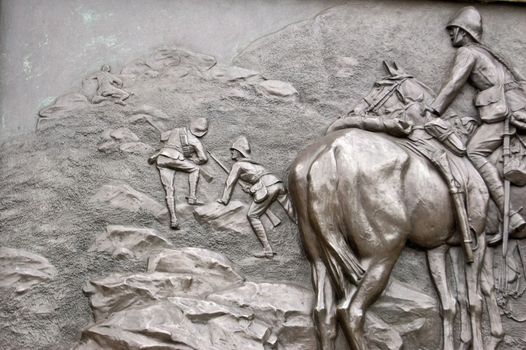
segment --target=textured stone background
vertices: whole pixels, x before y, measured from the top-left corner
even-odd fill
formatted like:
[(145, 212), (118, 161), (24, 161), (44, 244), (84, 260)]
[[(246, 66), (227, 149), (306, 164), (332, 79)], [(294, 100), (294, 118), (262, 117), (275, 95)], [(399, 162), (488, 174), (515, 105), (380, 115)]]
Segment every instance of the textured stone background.
[[(189, 29), (193, 34), (174, 39), (171, 35), (156, 37), (156, 44), (135, 39), (132, 51), (126, 52), (127, 45), (98, 43), (86, 53), (74, 44), (70, 51), (60, 51), (61, 42), (54, 43), (50, 68), (45, 68), (45, 55), (30, 56), (42, 63), (42, 71), (25, 81), (24, 63), (9, 61), (11, 53), (3, 51), (3, 69), (12, 70), (2, 81), (2, 108), (14, 108), (4, 111), (4, 136), (32, 130), (37, 109), (48, 97), (74, 91), (86, 74), (98, 69), (103, 61), (121, 67), (131, 60), (151, 53), (157, 44), (190, 43), (189, 47), (216, 56), (227, 65), (236, 51), (233, 64), (258, 71), (267, 78), (291, 82), (300, 96), (283, 100), (257, 95), (249, 82), (227, 82), (191, 75), (183, 81), (176, 74), (134, 85), (136, 96), (132, 97), (129, 107), (103, 106), (83, 110), (67, 119), (44, 123), (39, 134), (10, 138), (0, 148), (0, 220), (3, 246), (28, 250), (46, 257), (58, 272), (51, 282), (39, 284), (27, 294), (2, 294), (0, 347), (11, 349), (44, 348), (48, 349), (67, 348), (78, 340), (81, 329), (91, 321), (90, 308), (81, 288), (87, 280), (114, 272), (136, 272), (145, 269), (142, 259), (116, 259), (109, 254), (89, 251), (98, 236), (111, 224), (153, 227), (176, 246), (198, 246), (220, 251), (237, 263), (250, 280), (288, 281), (305, 286), (311, 285), (308, 265), (302, 254), (295, 227), (287, 223), (268, 234), (279, 255), (274, 262), (264, 263), (247, 257), (259, 246), (253, 235), (218, 231), (199, 225), (187, 212), (181, 232), (170, 231), (166, 224), (145, 211), (133, 212), (90, 201), (103, 185), (125, 183), (163, 203), (163, 194), (155, 169), (145, 163), (146, 153), (115, 150), (108, 154), (96, 150), (105, 140), (104, 132), (126, 126), (140, 137), (140, 141), (152, 147), (157, 147), (157, 133), (145, 124), (130, 124), (130, 112), (146, 102), (171, 116), (167, 126), (180, 125), (193, 116), (206, 115), (212, 119), (212, 130), (203, 142), (223, 159), (227, 159), (229, 140), (243, 132), (254, 142), (254, 156), (283, 178), (295, 153), (320, 134), (330, 121), (349, 110), (370, 88), (372, 83), (382, 75), (381, 60), (391, 59), (436, 90), (440, 85), (454, 52), (443, 28), (449, 17), (464, 4), (436, 2), (350, 1), (346, 5), (330, 9), (313, 19), (307, 19), (265, 36), (240, 50), (225, 47), (225, 42), (249, 43), (253, 38), (235, 36), (221, 40), (209, 35), (224, 24), (223, 20), (203, 34), (197, 25)], [(526, 65), (526, 10), (522, 7), (495, 4), (479, 6), (486, 23), (485, 42), (511, 59), (523, 72)], [(417, 285), (425, 292), (434, 295), (421, 252), (407, 249), (395, 272), (397, 279)], [(472, 115), (471, 92), (468, 88), (457, 108)], [(203, 183), (202, 189), (212, 201), (221, 189), (220, 180), (210, 187)], [(18, 2), (3, 1), (2, 27), (10, 21), (4, 6), (25, 10)], [(89, 10), (72, 22), (104, 20)], [(284, 15), (281, 20), (264, 28), (278, 29), (292, 19)], [(49, 10), (34, 2), (34, 12), (25, 11), (32, 17)], [(176, 181), (184, 184), (178, 194), (180, 202), (186, 191), (186, 179), (179, 175)], [(308, 17), (324, 7), (318, 2), (309, 6)], [(101, 36), (110, 36), (122, 29), (109, 26)], [(14, 40), (24, 48), (36, 48), (39, 44)], [(508, 329), (519, 333), (522, 325), (508, 322)], [(127, 11), (119, 2), (109, 2), (118, 11)], [(220, 171), (209, 164), (210, 171), (224, 180)], [(232, 33), (244, 32), (246, 26), (232, 28)], [(294, 12), (300, 2), (292, 2), (288, 11)], [(431, 339), (429, 349), (436, 348), (437, 339)], [(169, 27), (170, 18), (167, 14), (162, 25)], [(208, 39), (196, 40), (197, 31)], [(89, 59), (78, 58), (82, 51)], [(88, 39), (95, 32), (84, 32)], [(143, 37), (154, 37), (149, 30)], [(234, 18), (244, 13), (233, 11)], [(237, 197), (246, 200), (241, 192)]]
[(147, 4), (139, 0), (96, 0), (92, 1), (76, 0), (53, 0), (49, 1), (29, 0), (1, 0), (0, 5), (0, 77), (0, 137), (34, 131), (36, 111), (64, 92), (77, 89), (80, 83), (80, 78), (90, 71), (97, 70), (104, 63), (110, 63), (118, 70), (126, 63), (162, 45), (175, 45), (215, 55), (220, 61), (228, 61), (242, 48), (259, 37), (278, 30), (290, 23), (311, 17), (326, 8), (343, 3), (343, 0), (287, 0), (283, 1), (263, 0), (254, 1), (234, 0), (215, 1), (211, 0), (181, 0), (175, 1), (153, 0)]

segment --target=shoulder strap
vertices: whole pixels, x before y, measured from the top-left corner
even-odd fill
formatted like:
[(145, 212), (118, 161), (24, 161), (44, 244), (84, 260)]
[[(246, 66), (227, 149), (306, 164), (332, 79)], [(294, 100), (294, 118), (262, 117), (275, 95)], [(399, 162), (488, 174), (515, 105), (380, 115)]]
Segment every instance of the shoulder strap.
[(478, 44), (473, 44), (474, 46), (479, 47), (483, 49), (489, 53), (500, 63), (509, 70), (512, 75), (517, 82), (521, 82), (526, 81), (526, 80), (523, 75), (519, 72), (500, 55), (493, 51), (492, 49), (485, 45), (480, 43)]

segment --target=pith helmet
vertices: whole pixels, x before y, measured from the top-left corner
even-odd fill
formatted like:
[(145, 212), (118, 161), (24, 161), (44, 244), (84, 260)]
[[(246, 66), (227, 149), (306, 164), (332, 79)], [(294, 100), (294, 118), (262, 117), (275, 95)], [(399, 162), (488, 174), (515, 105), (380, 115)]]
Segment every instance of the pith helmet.
[(449, 22), (445, 28), (457, 27), (461, 28), (472, 36), (477, 42), (481, 41), (483, 31), (482, 24), (482, 19), (480, 14), (477, 9), (472, 6), (468, 6), (461, 9)]
[(245, 136), (241, 136), (235, 140), (230, 148), (232, 150), (236, 150), (240, 152), (244, 157), (248, 158), (251, 152), (251, 150), (250, 145), (248, 140)]
[(191, 120), (190, 125), (190, 132), (194, 135), (198, 137), (202, 137), (203, 136), (207, 133), (208, 129), (208, 122), (207, 118), (201, 117), (197, 118), (195, 118)]

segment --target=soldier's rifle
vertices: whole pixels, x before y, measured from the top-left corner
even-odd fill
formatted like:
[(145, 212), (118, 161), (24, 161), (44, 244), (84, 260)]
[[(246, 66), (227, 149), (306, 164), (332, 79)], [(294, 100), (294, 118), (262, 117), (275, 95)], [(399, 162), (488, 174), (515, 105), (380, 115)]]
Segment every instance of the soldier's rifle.
[[(274, 227), (278, 226), (281, 222), (280, 218), (275, 215), (271, 210), (269, 207), (265, 212), (264, 215), (267, 217)], [(210, 156), (227, 175), (230, 174), (230, 170), (214, 155), (209, 151), (207, 149), (207, 152)], [(249, 189), (251, 186), (242, 180), (240, 179), (238, 183), (244, 192), (249, 193)]]

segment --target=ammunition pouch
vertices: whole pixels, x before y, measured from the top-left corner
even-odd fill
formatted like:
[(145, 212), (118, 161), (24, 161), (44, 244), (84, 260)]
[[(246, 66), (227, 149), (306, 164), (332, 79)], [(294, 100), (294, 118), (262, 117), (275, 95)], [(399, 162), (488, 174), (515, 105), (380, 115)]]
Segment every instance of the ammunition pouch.
[(505, 87), (497, 85), (479, 92), (475, 99), (475, 106), (478, 108), (479, 114), (482, 120), (487, 123), (496, 123), (504, 120), (509, 113), (508, 107), (505, 94)]

